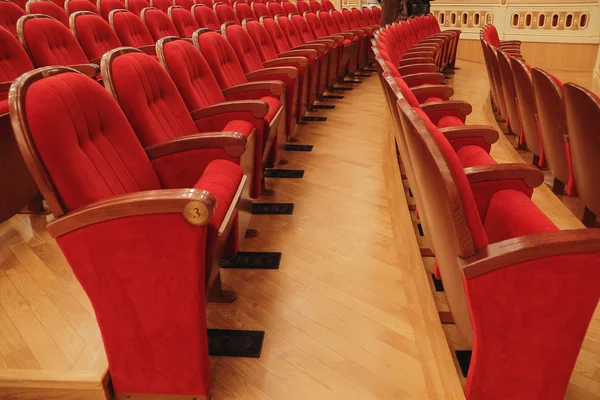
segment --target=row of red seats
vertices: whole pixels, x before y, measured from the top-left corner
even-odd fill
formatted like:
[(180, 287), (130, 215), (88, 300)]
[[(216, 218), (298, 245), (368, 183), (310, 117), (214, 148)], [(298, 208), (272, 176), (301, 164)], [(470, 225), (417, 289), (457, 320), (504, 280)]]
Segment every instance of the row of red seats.
[[(570, 83), (564, 85), (559, 78), (539, 68), (535, 68), (526, 63), (514, 40), (505, 46), (495, 44), (493, 32), (497, 31), (492, 24), (482, 30), (481, 41), (490, 83), (492, 104), (499, 120), (505, 122), (507, 132), (519, 136), (519, 146), (533, 153), (533, 163), (541, 168), (548, 168), (554, 179), (553, 191), (560, 195), (579, 196), (585, 205), (583, 220), (586, 225), (592, 227), (597, 223), (597, 216), (600, 212), (600, 195), (594, 194), (595, 186), (590, 171), (595, 171), (596, 161), (589, 149), (593, 149), (593, 128), (584, 133), (582, 128), (595, 112), (597, 97), (590, 91), (577, 85)], [(585, 150), (576, 151), (572, 149), (573, 145)], [(572, 98), (574, 103), (565, 103)], [(582, 113), (583, 109), (587, 110), (588, 114)]]
[[(560, 231), (531, 200), (534, 188), (544, 183), (543, 174), (536, 167), (525, 164), (497, 164), (489, 155), (490, 146), (499, 138), (494, 128), (464, 125), (464, 115), (472, 110), (451, 98), (453, 89), (424, 80), (408, 82), (400, 69), (380, 47), (381, 42), (375, 42), (374, 47), (379, 67), (381, 81), (395, 125), (394, 136), (408, 182), (417, 204), (418, 217), (436, 259), (437, 277), (442, 280), (453, 319), (472, 351), (465, 389), (467, 400), (534, 399), (563, 399), (582, 343), (600, 296), (600, 231), (589, 229)], [(595, 99), (595, 116), (599, 115), (600, 101)], [(567, 107), (567, 113), (576, 111), (571, 107)]]

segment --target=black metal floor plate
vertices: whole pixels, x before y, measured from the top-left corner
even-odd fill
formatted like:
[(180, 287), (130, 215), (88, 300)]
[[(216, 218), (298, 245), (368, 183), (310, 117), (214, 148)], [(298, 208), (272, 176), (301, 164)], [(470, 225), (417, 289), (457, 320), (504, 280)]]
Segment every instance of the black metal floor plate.
[(313, 122), (323, 122), (327, 120), (327, 117), (319, 116), (304, 116), (303, 119), (304, 121)]
[(471, 360), (472, 352), (471, 350), (456, 350), (455, 353), (456, 353), (457, 361), (458, 361), (461, 372), (464, 377), (467, 377), (470, 364)]
[(342, 99), (345, 97), (341, 95), (325, 95), (324, 94), (323, 99), (327, 100), (331, 100)]
[(307, 152), (311, 152), (313, 149), (313, 145), (290, 144), (289, 144), (285, 144), (285, 151), (292, 151)]
[(422, 226), (419, 222), (417, 225), (418, 231), (420, 236), (424, 236), (424, 234)]
[(238, 252), (235, 257), (221, 261), (221, 268), (244, 269), (279, 269), (282, 253), (280, 252)]
[(357, 77), (370, 77), (371, 75), (372, 74), (364, 73), (355, 73), (354, 76)]
[(334, 90), (337, 91), (351, 91), (355, 88), (349, 87), (334, 87)]
[(290, 169), (270, 169), (265, 171), (264, 176), (267, 178), (303, 178), (304, 174), (304, 170)]
[(252, 206), (252, 214), (256, 214), (260, 215), (265, 214), (293, 214), (294, 208), (294, 203), (254, 203)]
[(234, 330), (208, 329), (208, 338), (209, 356), (216, 356), (241, 357), (251, 357), (256, 358), (260, 357), (265, 333), (264, 331)]
[(312, 108), (315, 109), (335, 109), (336, 106), (334, 105), (329, 105), (320, 104), (316, 105), (313, 105)]
[(414, 197), (412, 192), (410, 188), (408, 189), (409, 195), (410, 197)]
[(431, 276), (436, 291), (438, 292), (442, 292), (444, 291), (444, 287), (442, 281), (437, 279), (433, 273)]
[(363, 71), (368, 72), (377, 72), (377, 69), (368, 67), (366, 68), (364, 68)]

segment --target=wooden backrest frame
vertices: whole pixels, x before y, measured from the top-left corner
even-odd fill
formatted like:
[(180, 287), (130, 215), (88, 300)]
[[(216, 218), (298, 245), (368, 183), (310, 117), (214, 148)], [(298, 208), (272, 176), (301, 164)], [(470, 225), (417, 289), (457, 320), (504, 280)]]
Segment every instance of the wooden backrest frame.
[(538, 130), (537, 119), (537, 112), (533, 90), (533, 85), (530, 71), (526, 64), (522, 60), (515, 58), (510, 59), (512, 67), (516, 93), (521, 116), (522, 127), (522, 133), (524, 136), (527, 147), (532, 153), (539, 157), (541, 154), (541, 144)]
[(521, 124), (518, 101), (510, 57), (502, 51), (498, 49), (496, 50), (496, 54), (498, 61), (498, 67), (502, 81), (502, 88), (504, 95), (506, 107), (508, 115), (508, 121), (511, 131), (519, 137), (521, 133)]
[[(17, 37), (19, 41), (27, 53), (32, 62), (34, 67), (38, 67), (32, 54), (27, 43), (24, 33), (25, 24), (32, 19), (42, 18), (46, 18), (54, 20), (60, 23), (61, 22), (52, 17), (44, 14), (28, 14), (21, 17), (17, 22)], [(40, 0), (45, 1), (47, 0)]]
[(115, 59), (120, 56), (125, 54), (134, 53), (141, 53), (145, 54), (144, 52), (136, 48), (130, 47), (123, 47), (114, 49), (104, 54), (101, 60), (101, 71), (103, 79), (103, 84), (106, 89), (116, 101), (122, 109), (122, 104), (119, 99), (118, 95), (114, 87), (114, 83), (112, 75), (112, 65)]

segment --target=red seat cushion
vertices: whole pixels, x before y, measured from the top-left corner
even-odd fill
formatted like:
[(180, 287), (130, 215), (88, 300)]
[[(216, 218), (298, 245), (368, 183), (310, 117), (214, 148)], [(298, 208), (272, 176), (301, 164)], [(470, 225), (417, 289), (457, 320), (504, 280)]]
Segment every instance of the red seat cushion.
[(445, 116), (441, 118), (440, 119), (437, 124), (438, 128), (452, 127), (457, 126), (461, 126), (465, 125), (463, 121), (457, 117), (453, 116)]
[(443, 99), (436, 97), (430, 97), (425, 100), (425, 103), (435, 102), (439, 102), (444, 101)]
[(489, 242), (494, 243), (504, 240), (523, 236), (536, 233), (557, 231), (559, 230), (532, 201), (528, 196), (519, 191), (511, 190), (503, 190), (496, 193), (491, 199), (485, 219), (484, 226)]
[(266, 96), (259, 99), (266, 102), (269, 106), (269, 111), (265, 117), (264, 118), (267, 123), (270, 123), (273, 119), (276, 114), (279, 110), (281, 106), (281, 104), (280, 100), (270, 96)]
[(461, 148), (456, 152), (463, 168), (482, 165), (492, 165), (496, 163), (492, 157), (482, 148), (478, 146), (468, 145)]
[(255, 128), (253, 124), (249, 122), (240, 120), (232, 120), (226, 124), (226, 125), (223, 129), (224, 132), (235, 132), (242, 133), (245, 137), (249, 137), (252, 132)]
[[(8, 100), (6, 99), (4, 100), (0, 100), (0, 115), (3, 115), (8, 113)], [(7, 93), (2, 93), (3, 98), (6, 94)]]

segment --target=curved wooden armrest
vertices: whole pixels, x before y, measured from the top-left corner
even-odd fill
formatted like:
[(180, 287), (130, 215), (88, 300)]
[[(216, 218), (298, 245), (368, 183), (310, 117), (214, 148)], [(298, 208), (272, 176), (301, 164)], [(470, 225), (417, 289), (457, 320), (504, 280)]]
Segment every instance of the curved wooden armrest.
[[(216, 200), (208, 191), (196, 189), (168, 189), (137, 192), (126, 194), (93, 203), (87, 206), (69, 213), (47, 225), (48, 232), (56, 238), (73, 231), (91, 225), (120, 218), (143, 215), (158, 214), (174, 214), (181, 213), (191, 225), (201, 226), (206, 225), (214, 212)], [(195, 214), (199, 217), (194, 218)]]
[(322, 43), (310, 43), (308, 44), (303, 44), (295, 47), (291, 50), (311, 49), (316, 50), (320, 52), (326, 52), (329, 48), (328, 46)]
[(292, 50), (284, 52), (278, 54), (278, 57), (294, 57), (299, 56), (308, 58), (312, 60), (318, 57), (318, 51), (313, 49), (301, 49), (303, 50), (297, 49), (299, 50)]
[(185, 151), (212, 148), (223, 148), (230, 157), (240, 157), (244, 152), (246, 148), (247, 139), (242, 133), (236, 132), (207, 132), (183, 136), (158, 144), (146, 147), (145, 150), (150, 160), (153, 160), (165, 156)]
[[(566, 230), (533, 234), (506, 240), (491, 244), (481, 250), (473, 256), (465, 259), (458, 258), (465, 278), (470, 279), (495, 270), (531, 260), (569, 254), (592, 253), (600, 252), (600, 229), (579, 229), (577, 230)], [(568, 264), (563, 268), (569, 268)]]
[(309, 43), (309, 44), (312, 43), (324, 44), (328, 46), (328, 47), (332, 47), (335, 46), (336, 42), (334, 39), (320, 38), (310, 42)]
[(426, 113), (449, 110), (455, 110), (459, 111), (463, 115), (469, 115), (472, 111), (472, 106), (468, 103), (464, 101), (458, 100), (447, 100), (449, 101), (434, 102), (428, 103), (421, 105), (422, 110)]
[(437, 48), (429, 46), (422, 46), (420, 47), (414, 47), (406, 51), (405, 55), (403, 56), (414, 54), (428, 53), (432, 53), (432, 54), (439, 50), (439, 48)]
[(352, 33), (348, 31), (349, 32), (340, 32), (335, 34), (335, 35), (339, 35), (343, 37), (344, 37), (344, 39), (352, 40), (353, 39), (355, 35)]
[(435, 65), (434, 59), (430, 57), (414, 57), (412, 58), (408, 58), (400, 60), (399, 63), (400, 66), (404, 66), (418, 64), (418, 65), (425, 64), (433, 64)]
[(363, 30), (357, 29), (351, 29), (346, 32), (350, 32), (352, 33), (356, 36), (362, 37), (365, 33)]
[(406, 52), (406, 53), (402, 55), (402, 59), (421, 58), (434, 58), (434, 52), (432, 51), (414, 51), (412, 52)]
[(257, 100), (240, 100), (236, 101), (228, 101), (211, 105), (207, 107), (191, 112), (191, 116), (195, 120), (221, 114), (235, 112), (251, 112), (255, 118), (262, 118), (269, 112), (269, 105), (265, 101)]
[(279, 66), (277, 67), (271, 67), (253, 71), (246, 74), (247, 80), (253, 80), (257, 78), (266, 77), (271, 77), (274, 75), (287, 75), (291, 79), (295, 79), (298, 75), (298, 71), (295, 67), (287, 66)]
[[(481, 137), (487, 144), (492, 144), (497, 142), (499, 138), (498, 132), (493, 127), (482, 125), (464, 125), (460, 126), (440, 128), (440, 130), (446, 137), (449, 140), (464, 138)], [(412, 89), (413, 93), (416, 90)], [(507, 165), (506, 163), (501, 165)], [(442, 85), (440, 86), (447, 87)]]
[(466, 175), (469, 183), (476, 183), (503, 180), (523, 180), (526, 186), (530, 188), (535, 188), (540, 186), (544, 181), (544, 175), (538, 168), (532, 165), (521, 163), (514, 163), (512, 164), (502, 164), (482, 165), (470, 167), (464, 169)]
[[(447, 85), (431, 84), (433, 85), (424, 85), (410, 88), (411, 90), (416, 96), (421, 95), (425, 97), (428, 95), (433, 96), (431, 97), (441, 94), (445, 97), (450, 98), (454, 93), (454, 89)], [(447, 129), (446, 127), (442, 129)]]
[(344, 36), (340, 35), (342, 34), (339, 34), (335, 35), (331, 35), (325, 36), (319, 39), (327, 39), (334, 40), (336, 44), (336, 45), (342, 43), (344, 40)]
[(444, 82), (445, 78), (443, 74), (439, 73), (423, 72), (425, 73), (418, 73), (406, 75), (401, 78), (408, 84), (415, 81), (421, 81), (425, 79), (430, 80), (434, 83), (440, 84)]
[(9, 81), (11, 82), (0, 82), (0, 92), (4, 92), (10, 90), (11, 84), (12, 86), (13, 81)]
[(441, 44), (436, 41), (434, 42), (421, 42), (411, 47), (411, 49), (416, 49), (414, 50), (421, 49), (431, 49), (435, 51), (439, 50), (441, 48)]
[(294, 57), (283, 57), (266, 61), (262, 63), (265, 67), (280, 66), (294, 66), (298, 68), (305, 68), (308, 64), (306, 57), (296, 56)]
[(222, 90), (225, 97), (246, 92), (255, 91), (265, 90), (270, 91), (273, 95), (280, 96), (285, 90), (285, 86), (282, 81), (270, 80), (265, 81), (260, 81), (250, 82), (230, 87)]
[(501, 41), (500, 43), (500, 46), (507, 44), (514, 44), (521, 45), (522, 43), (522, 41), (518, 40), (509, 40), (505, 41)]
[(437, 72), (437, 66), (432, 63), (418, 63), (420, 64), (414, 63), (416, 64), (402, 65), (397, 69), (401, 76), (406, 75), (413, 73), (426, 72)]
[(146, 46), (142, 46), (138, 47), (138, 49), (147, 54), (154, 55), (156, 54), (156, 46), (154, 45), (144, 45)]
[(77, 64), (75, 65), (70, 65), (67, 67), (74, 69), (91, 78), (96, 78), (100, 73), (100, 68), (98, 64)]

